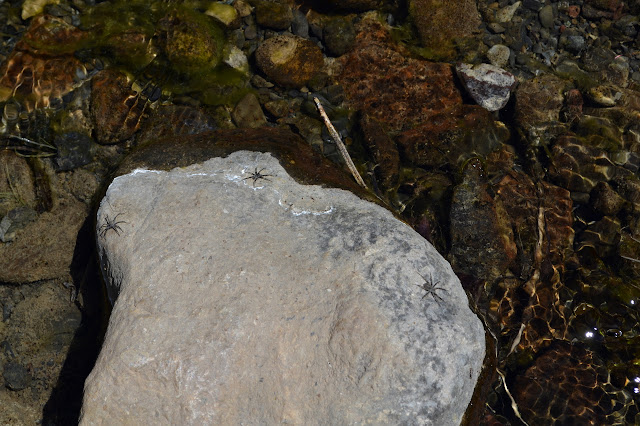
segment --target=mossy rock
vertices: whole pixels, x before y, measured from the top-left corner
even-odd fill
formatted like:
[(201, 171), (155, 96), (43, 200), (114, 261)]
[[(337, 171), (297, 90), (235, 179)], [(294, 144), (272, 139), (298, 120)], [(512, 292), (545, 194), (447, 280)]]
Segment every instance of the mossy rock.
[(214, 68), (220, 63), (224, 41), (224, 31), (205, 15), (188, 10), (180, 9), (172, 12), (159, 22), (159, 26), (163, 33), (163, 46), (166, 56), (177, 71), (189, 74), (201, 72), (202, 70)]

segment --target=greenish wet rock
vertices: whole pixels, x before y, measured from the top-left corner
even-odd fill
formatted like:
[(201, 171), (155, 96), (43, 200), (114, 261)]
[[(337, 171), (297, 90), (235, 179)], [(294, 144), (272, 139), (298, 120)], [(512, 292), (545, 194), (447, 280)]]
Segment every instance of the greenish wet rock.
[(293, 19), (293, 14), (291, 8), (286, 4), (268, 1), (257, 0), (253, 2), (255, 9), (256, 21), (260, 26), (275, 30), (285, 30), (289, 28)]
[(409, 16), (417, 30), (423, 45), (432, 51), (434, 58), (455, 58), (455, 48), (457, 44), (467, 44), (482, 22), (475, 1), (471, 0), (464, 0), (445, 2), (434, 0), (410, 0), (408, 4)]
[(175, 10), (159, 22), (159, 28), (163, 31), (164, 41), (163, 45), (165, 53), (172, 64), (178, 71), (189, 73), (201, 72), (206, 68), (214, 68), (219, 64), (222, 54), (222, 48), (224, 41), (224, 34), (222, 30), (204, 15), (184, 10)]
[(352, 48), (355, 41), (356, 34), (354, 26), (350, 19), (341, 17), (336, 17), (328, 21), (323, 30), (323, 36), (325, 44), (325, 47), (330, 55), (335, 56), (340, 56), (348, 52)]
[(239, 17), (238, 13), (235, 8), (231, 5), (217, 2), (212, 2), (205, 11), (205, 14), (212, 17), (222, 24), (228, 27), (234, 27), (239, 26)]

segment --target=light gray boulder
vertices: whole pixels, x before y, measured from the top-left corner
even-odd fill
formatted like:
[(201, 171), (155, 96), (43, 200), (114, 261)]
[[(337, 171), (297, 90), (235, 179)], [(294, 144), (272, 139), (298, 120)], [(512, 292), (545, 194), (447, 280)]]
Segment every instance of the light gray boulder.
[(480, 320), (469, 310), (467, 298), (450, 266), (427, 241), (380, 206), (364, 201), (347, 191), (296, 183), (269, 153), (242, 151), (201, 164), (165, 171), (138, 170), (113, 180), (99, 209), (97, 224), (99, 255), (113, 308), (103, 348), (86, 385), (80, 424), (354, 424), (358, 423), (458, 425), (470, 400), (485, 355), (484, 331)]

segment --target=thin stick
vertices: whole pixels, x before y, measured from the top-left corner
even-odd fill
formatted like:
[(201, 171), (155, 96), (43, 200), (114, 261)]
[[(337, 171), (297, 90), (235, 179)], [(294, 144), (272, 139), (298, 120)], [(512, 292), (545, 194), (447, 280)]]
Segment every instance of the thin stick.
[(366, 184), (357, 170), (347, 150), (338, 133), (330, 121), (327, 115), (318, 98), (314, 97), (314, 101), (316, 104), (320, 114), (329, 132), (337, 145), (340, 152), (350, 171), (358, 184), (364, 188), (367, 188)]

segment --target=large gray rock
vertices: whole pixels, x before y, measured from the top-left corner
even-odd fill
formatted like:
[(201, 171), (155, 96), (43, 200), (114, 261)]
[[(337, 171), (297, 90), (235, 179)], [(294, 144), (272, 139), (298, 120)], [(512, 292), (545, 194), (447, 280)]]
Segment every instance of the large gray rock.
[(355, 423), (458, 424), (470, 400), (484, 357), (484, 330), (478, 318), (470, 311), (465, 293), (449, 265), (429, 243), (387, 211), (344, 190), (297, 184), (270, 154), (242, 151), (170, 172), (141, 170), (115, 178), (100, 206), (97, 225), (100, 260), (114, 305), (102, 352), (86, 384), (81, 424), (351, 424)]

